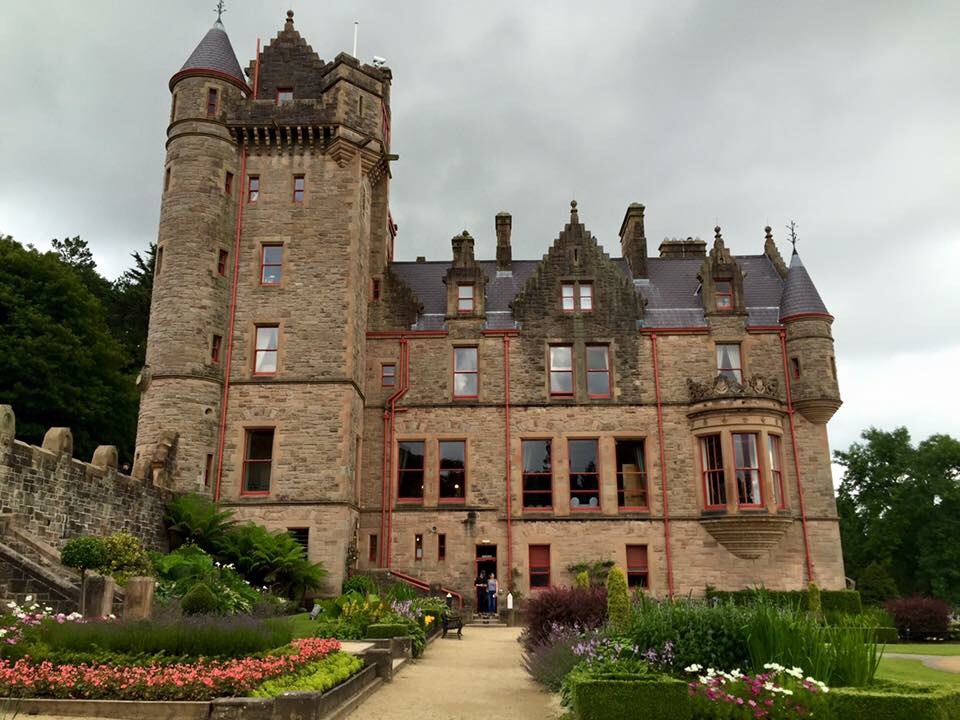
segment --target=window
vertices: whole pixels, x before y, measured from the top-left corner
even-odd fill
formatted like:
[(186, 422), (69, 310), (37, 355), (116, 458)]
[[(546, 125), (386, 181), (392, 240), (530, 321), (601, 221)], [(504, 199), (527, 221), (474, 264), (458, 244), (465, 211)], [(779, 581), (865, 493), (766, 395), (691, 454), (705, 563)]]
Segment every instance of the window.
[(305, 176), (301, 175), (294, 176), (293, 195), (293, 202), (300, 203), (304, 201), (305, 185)]
[(396, 382), (396, 364), (383, 364), (381, 367), (381, 387), (394, 387)]
[(208, 91), (206, 113), (207, 117), (214, 117), (217, 115), (218, 107), (218, 90), (214, 88), (210, 88)]
[(735, 471), (738, 505), (760, 507), (763, 503), (761, 488), (759, 463), (757, 445), (757, 435), (752, 433), (733, 433), (732, 438), (734, 449)]
[(178, 94), (174, 92), (172, 99), (171, 109), (170, 116), (170, 122), (172, 123), (175, 119), (176, 115)]
[(204, 487), (209, 488), (211, 485), (212, 474), (213, 464), (213, 454), (207, 454), (206, 459), (204, 473)]
[(372, 563), (377, 562), (378, 558), (378, 534), (372, 534), (369, 536), (368, 547), (368, 561)]
[(552, 509), (552, 465), (551, 440), (523, 440), (521, 444), (522, 452), (522, 505), (525, 510), (537, 510)]
[(164, 186), (163, 188), (164, 192), (168, 191), (170, 185), (171, 177), (171, 168), (167, 167), (165, 171), (164, 180)]
[(726, 508), (726, 497), (725, 474), (723, 466), (721, 439), (720, 435), (709, 435), (700, 439), (702, 469), (705, 495), (705, 504), (707, 509)]
[(568, 447), (570, 478), (570, 505), (572, 510), (598, 510), (600, 506), (600, 496), (598, 454), (598, 440), (568, 440)]
[(742, 384), (743, 379), (740, 350), (740, 345), (736, 344), (717, 344), (716, 347), (718, 374)]
[(379, 302), (381, 293), (381, 283), (379, 278), (372, 278), (372, 299)]
[(290, 535), (303, 549), (305, 554), (309, 552), (309, 528), (299, 527), (301, 528), (288, 528), (287, 530)]
[(282, 276), (283, 246), (278, 244), (262, 245), (261, 256), (261, 272), (260, 285), (280, 285)]
[(564, 283), (561, 287), (561, 307), (564, 312), (573, 312), (575, 309), (575, 286), (571, 283)]
[(257, 326), (256, 331), (256, 337), (254, 375), (274, 375), (277, 370), (279, 327), (275, 325), (269, 326)]
[(415, 534), (415, 561), (423, 561), (423, 534)]
[(469, 284), (464, 285), (458, 285), (457, 308), (458, 313), (472, 313), (474, 310), (474, 286)]
[(573, 369), (572, 346), (553, 346), (549, 348), (550, 358), (549, 377), (550, 385), (550, 394), (558, 396), (572, 396), (574, 391), (573, 380)]
[(213, 335), (211, 349), (211, 361), (214, 363), (219, 363), (222, 343), (222, 336), (218, 335)]
[(248, 203), (253, 203), (257, 201), (259, 197), (260, 187), (260, 181), (259, 176), (251, 175), (248, 179)]
[(586, 349), (587, 367), (587, 389), (589, 398), (609, 398), (611, 394), (610, 389), (609, 346), (601, 345), (588, 345)]
[(425, 441), (400, 441), (398, 445), (398, 500), (422, 501), (424, 492), (424, 469)]
[(593, 286), (589, 283), (581, 283), (579, 287), (579, 292), (580, 310), (585, 312), (593, 310)]
[(768, 444), (769, 466), (772, 477), (773, 493), (777, 509), (784, 509), (786, 506), (786, 496), (783, 482), (781, 438), (775, 435), (767, 435)]
[(440, 441), (438, 445), (439, 455), (438, 461), (439, 469), (439, 498), (441, 502), (461, 502), (465, 500), (466, 475), (466, 441), (458, 440), (456, 441)]
[(233, 176), (234, 177), (232, 172), (226, 172), (225, 177), (224, 188), (224, 192), (228, 195), (232, 195)]
[(228, 257), (228, 250), (220, 249), (218, 253), (217, 268), (217, 274), (220, 276), (225, 276), (227, 267)]
[(438, 561), (445, 561), (446, 557), (446, 536), (443, 532), (438, 535)]
[(800, 359), (797, 357), (793, 357), (791, 360), (792, 376), (796, 379), (800, 378), (801, 374), (801, 370)]
[(833, 380), (837, 380), (837, 371), (836, 364), (834, 356), (830, 356), (830, 363), (831, 373)]
[(530, 580), (530, 588), (546, 588), (550, 587), (550, 545), (529, 545), (529, 552)]
[(619, 508), (649, 508), (645, 468), (644, 443), (643, 439), (615, 439), (615, 446), (618, 504)]
[(478, 398), (478, 347), (454, 347), (454, 386), (453, 395), (457, 398)]
[(717, 311), (731, 311), (733, 308), (733, 298), (732, 283), (729, 281), (717, 281), (714, 286), (715, 292), (715, 305)]
[(276, 104), (281, 105), (294, 99), (293, 90), (292, 88), (278, 88), (276, 95)]
[(159, 277), (162, 268), (164, 249), (161, 245), (157, 247), (155, 262), (155, 276)]
[(272, 455), (274, 440), (274, 429), (247, 430), (243, 468), (243, 485), (241, 494), (269, 494), (271, 477)]
[(648, 580), (648, 557), (646, 545), (626, 545), (627, 571), (627, 579), (628, 587), (639, 588), (645, 588), (649, 587)]

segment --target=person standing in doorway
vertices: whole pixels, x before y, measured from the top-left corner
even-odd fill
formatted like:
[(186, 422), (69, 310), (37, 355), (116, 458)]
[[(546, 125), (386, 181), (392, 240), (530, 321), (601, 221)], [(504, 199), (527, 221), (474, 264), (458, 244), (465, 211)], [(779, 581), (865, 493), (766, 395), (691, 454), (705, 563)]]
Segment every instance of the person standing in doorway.
[(488, 612), (491, 614), (497, 614), (497, 598), (498, 584), (495, 575), (495, 573), (491, 572), (487, 582), (488, 598)]
[(475, 580), (476, 596), (476, 612), (481, 615), (487, 612), (488, 583), (484, 572), (479, 570)]

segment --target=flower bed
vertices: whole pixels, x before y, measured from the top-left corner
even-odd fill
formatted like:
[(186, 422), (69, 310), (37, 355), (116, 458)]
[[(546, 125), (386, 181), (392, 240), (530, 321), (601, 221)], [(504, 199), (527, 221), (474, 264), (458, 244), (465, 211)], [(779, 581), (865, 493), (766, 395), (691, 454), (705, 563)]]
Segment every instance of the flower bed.
[(105, 664), (56, 665), (49, 662), (34, 663), (28, 657), (14, 662), (0, 661), (0, 697), (38, 697), (84, 699), (158, 700), (209, 700), (217, 697), (247, 695), (266, 680), (303, 670), (306, 665), (313, 663), (340, 649), (340, 643), (335, 640), (308, 638), (293, 641), (288, 652), (222, 661), (201, 659), (195, 662), (168, 665), (128, 666)]

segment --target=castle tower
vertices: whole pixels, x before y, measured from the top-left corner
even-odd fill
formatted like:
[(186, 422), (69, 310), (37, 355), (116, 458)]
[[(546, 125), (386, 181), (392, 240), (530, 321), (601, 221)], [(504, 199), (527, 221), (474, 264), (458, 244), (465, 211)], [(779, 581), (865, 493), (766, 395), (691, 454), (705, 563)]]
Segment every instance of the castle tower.
[(226, 113), (250, 92), (223, 26), (218, 19), (170, 82), (171, 101), (153, 293), (145, 367), (138, 381), (142, 391), (136, 450), (136, 471), (139, 476), (154, 475), (154, 481), (181, 491), (209, 491), (212, 485), (223, 377), (223, 361), (238, 183), (238, 147), (225, 122)]
[(832, 319), (799, 256), (794, 248), (783, 291), (780, 308), (780, 319), (786, 330), (786, 344), (789, 379), (794, 407), (809, 421), (816, 424), (825, 424), (834, 414), (841, 404), (837, 379), (833, 340), (831, 331)]

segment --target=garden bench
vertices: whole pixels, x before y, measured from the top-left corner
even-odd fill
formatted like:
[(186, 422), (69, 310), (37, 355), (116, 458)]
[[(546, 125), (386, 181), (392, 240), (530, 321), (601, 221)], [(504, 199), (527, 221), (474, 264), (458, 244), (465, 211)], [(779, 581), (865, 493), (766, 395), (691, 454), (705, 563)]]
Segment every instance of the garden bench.
[(442, 634), (441, 638), (445, 638), (449, 630), (456, 629), (458, 639), (462, 639), (462, 635), (463, 623), (462, 616), (459, 610), (448, 609), (444, 611), (441, 617), (442, 629)]

